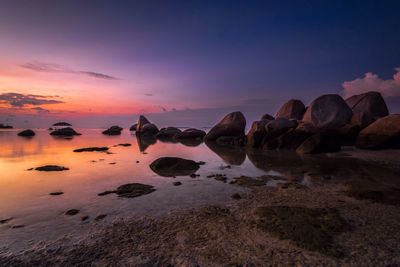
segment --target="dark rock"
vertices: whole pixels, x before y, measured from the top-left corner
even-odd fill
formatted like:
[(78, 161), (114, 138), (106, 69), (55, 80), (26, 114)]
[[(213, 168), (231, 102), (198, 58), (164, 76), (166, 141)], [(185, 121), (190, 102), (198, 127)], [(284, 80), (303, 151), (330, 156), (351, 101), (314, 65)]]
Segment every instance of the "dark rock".
[(356, 147), (364, 149), (373, 149), (396, 148), (400, 148), (400, 114), (393, 114), (379, 119), (361, 131), (358, 136), (356, 142)]
[(119, 147), (117, 146), (124, 147), (128, 147), (132, 145), (129, 143), (120, 143), (122, 144), (118, 144), (113, 147)]
[(101, 193), (98, 194), (98, 196), (102, 196), (114, 193), (116, 194), (120, 197), (132, 198), (137, 197), (144, 195), (149, 194), (155, 191), (154, 187), (150, 185), (143, 184), (137, 183), (132, 183), (128, 184), (125, 184), (120, 186), (115, 190), (109, 191), (105, 191)]
[(179, 186), (183, 184), (180, 182), (174, 182), (173, 185), (175, 186)]
[(0, 224), (5, 224), (14, 219), (12, 218), (14, 217), (10, 217), (5, 219), (0, 219)]
[(323, 95), (314, 100), (307, 109), (303, 117), (303, 121), (310, 124), (315, 127), (325, 131), (334, 130), (339, 128), (343, 126), (349, 122), (353, 114), (352, 110), (350, 108), (342, 98), (339, 95), (330, 94), (326, 95)]
[(5, 125), (0, 123), (0, 129), (13, 129), (13, 127), (9, 125)]
[(189, 176), (192, 178), (201, 177), (199, 176), (201, 175), (197, 174), (194, 173)]
[(328, 134), (318, 134), (320, 133), (312, 135), (308, 138), (298, 147), (296, 151), (299, 153), (304, 154), (308, 154), (327, 153), (340, 151), (341, 147), (341, 140), (337, 136)]
[(31, 137), (35, 136), (35, 132), (32, 130), (28, 129), (23, 131), (18, 133), (18, 136), (27, 137)]
[(136, 131), (137, 129), (137, 123), (136, 123), (130, 127), (129, 130), (132, 131)]
[(206, 135), (205, 131), (199, 130), (200, 129), (188, 128), (190, 129), (185, 129), (185, 130), (175, 135), (175, 139), (180, 141), (186, 139), (196, 139), (203, 140), (204, 136)]
[(149, 124), (150, 122), (147, 118), (142, 115), (140, 115), (138, 121), (136, 128), (136, 131), (140, 133), (142, 129), (142, 128), (145, 124)]
[(85, 221), (89, 219), (89, 216), (85, 215), (87, 216), (83, 216), (81, 219), (81, 221)]
[(182, 131), (179, 129), (175, 127), (168, 127), (166, 128), (162, 128), (156, 135), (157, 138), (162, 141), (164, 140), (166, 141), (173, 140), (174, 136), (181, 133)]
[(246, 176), (242, 176), (238, 177), (234, 177), (230, 184), (232, 184), (245, 187), (251, 187), (262, 186), (266, 185), (266, 184), (269, 179), (269, 177), (265, 176), (255, 178)]
[(349, 146), (353, 146), (360, 131), (361, 131), (361, 127), (359, 125), (349, 123), (351, 124), (347, 124), (335, 131), (337, 133), (337, 137), (335, 138), (339, 138), (342, 145)]
[(362, 112), (358, 112), (358, 113), (353, 114), (349, 124), (352, 125), (356, 125), (360, 127), (360, 129), (362, 129), (374, 122), (374, 120), (371, 116), (366, 113)]
[(110, 149), (107, 147), (89, 147), (85, 148), (82, 148), (73, 150), (73, 152), (101, 152), (107, 151)]
[(275, 138), (281, 135), (291, 129), (296, 128), (298, 124), (296, 120), (292, 120), (281, 118), (268, 122), (265, 126), (266, 132), (263, 143), (264, 142), (265, 144), (265, 141)]
[(298, 207), (278, 206), (271, 206), (269, 207), (259, 207), (255, 209), (255, 214), (258, 219), (257, 223), (259, 228), (275, 235), (279, 238), (292, 240), (296, 245), (305, 249), (318, 252), (327, 255), (335, 257), (339, 257), (343, 256), (342, 249), (334, 243), (334, 236), (351, 228), (349, 226), (336, 210), (332, 209)]
[(97, 218), (96, 216), (94, 220), (97, 221), (103, 220), (106, 216), (107, 218), (107, 215), (105, 214), (100, 214), (102, 215), (98, 215)]
[(71, 209), (67, 211), (66, 210), (65, 215), (67, 215), (72, 216), (78, 214), (80, 211), (77, 209)]
[(50, 135), (55, 136), (68, 136), (68, 137), (77, 135), (81, 135), (81, 134), (76, 132), (73, 128), (69, 127), (67, 127), (65, 128), (57, 129), (50, 133)]
[(231, 198), (235, 200), (238, 200), (242, 198), (240, 195), (241, 194), (236, 193), (232, 195)]
[(72, 126), (72, 125), (66, 122), (58, 122), (52, 125), (53, 126)]
[(199, 164), (192, 160), (189, 160), (176, 157), (163, 157), (154, 161), (150, 164), (150, 168), (156, 173), (161, 176), (167, 177), (184, 176), (188, 176), (196, 172), (200, 168)]
[(53, 131), (54, 129), (50, 127), (51, 128), (48, 128), (49, 131)]
[(244, 116), (241, 112), (237, 111), (239, 112), (233, 112), (227, 115), (208, 132), (205, 137), (205, 140), (215, 141), (218, 137), (225, 136), (232, 136), (243, 137), (245, 136), (245, 132), (246, 120)]
[(102, 134), (107, 135), (120, 135), (122, 130), (124, 129), (118, 126), (112, 126), (106, 130), (102, 132)]
[(235, 136), (221, 136), (217, 138), (215, 142), (219, 145), (222, 146), (239, 146), (244, 145), (246, 141), (245, 137)]
[(266, 127), (265, 129), (266, 124), (270, 122), (272, 120), (267, 119), (263, 119), (263, 120), (253, 122), (251, 127), (247, 135), (247, 145), (254, 148), (262, 146), (262, 142), (266, 134)]
[(296, 129), (292, 129), (281, 135), (277, 138), (277, 148), (280, 149), (296, 150), (304, 141), (312, 135), (311, 133), (300, 130)]
[(155, 136), (159, 131), (158, 127), (154, 124), (150, 123), (143, 125), (141, 129), (140, 134), (142, 136), (148, 135)]
[(68, 170), (70, 169), (62, 166), (52, 165), (46, 165), (44, 166), (43, 166), (35, 168), (35, 170), (40, 171), (49, 171), (47, 172), (54, 171), (63, 171)]
[(387, 116), (389, 113), (387, 106), (382, 96), (379, 92), (370, 91), (366, 93), (358, 95), (354, 95), (345, 100), (346, 102), (352, 110), (354, 114), (360, 113), (364, 113), (374, 120)]
[(279, 110), (276, 115), (276, 118), (281, 118), (292, 119), (301, 120), (305, 111), (305, 107), (302, 101), (294, 99), (291, 99), (282, 106)]
[(49, 193), (49, 195), (54, 196), (56, 196), (64, 194), (64, 192), (60, 191), (55, 191), (57, 192), (53, 192)]
[(274, 120), (275, 118), (269, 114), (264, 114), (261, 118), (260, 120)]

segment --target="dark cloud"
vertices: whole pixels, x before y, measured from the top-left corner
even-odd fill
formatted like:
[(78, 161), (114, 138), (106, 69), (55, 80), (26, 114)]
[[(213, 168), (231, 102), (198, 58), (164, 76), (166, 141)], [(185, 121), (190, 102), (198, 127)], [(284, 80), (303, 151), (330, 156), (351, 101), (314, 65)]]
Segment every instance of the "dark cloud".
[(50, 111), (41, 107), (35, 107), (30, 109), (35, 110), (39, 113), (44, 112), (48, 113), (49, 111), (50, 113)]
[(4, 94), (0, 94), (0, 103), (7, 104), (11, 106), (12, 107), (24, 107), (25, 105), (29, 105), (38, 106), (48, 104), (58, 104), (63, 103), (65, 102), (55, 99), (51, 99), (55, 97), (48, 96), (36, 95), (27, 94), (13, 93), (2, 93)]
[(20, 67), (21, 67), (35, 71), (41, 72), (58, 73), (67, 73), (84, 75), (96, 78), (103, 79), (112, 80), (116, 80), (117, 78), (106, 74), (90, 71), (84, 71), (74, 70), (67, 67), (63, 65), (47, 63), (39, 62), (27, 62), (29, 63), (21, 64)]

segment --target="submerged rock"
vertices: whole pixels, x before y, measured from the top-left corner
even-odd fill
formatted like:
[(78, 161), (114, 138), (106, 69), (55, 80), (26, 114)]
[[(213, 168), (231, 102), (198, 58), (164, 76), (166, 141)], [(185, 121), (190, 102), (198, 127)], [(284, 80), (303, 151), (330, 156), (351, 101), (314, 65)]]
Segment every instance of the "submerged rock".
[(366, 93), (358, 95), (354, 95), (345, 100), (346, 102), (352, 110), (354, 114), (363, 113), (375, 120), (386, 116), (390, 114), (389, 113), (386, 103), (382, 96), (379, 92), (371, 91)]
[(173, 184), (174, 186), (178, 186), (182, 185), (182, 183), (178, 181), (179, 182), (174, 182)]
[(255, 209), (255, 215), (258, 219), (257, 223), (259, 228), (276, 236), (281, 239), (286, 239), (291, 240), (298, 246), (309, 250), (318, 252), (327, 255), (340, 258), (343, 254), (342, 249), (334, 243), (334, 236), (351, 228), (335, 209), (297, 207), (281, 206), (270, 206), (268, 207), (259, 207)]
[(35, 168), (35, 170), (40, 171), (49, 171), (47, 172), (54, 171), (63, 171), (68, 170), (70, 169), (62, 166), (54, 165), (46, 165), (44, 166), (43, 166)]
[(69, 137), (77, 135), (81, 135), (81, 134), (76, 132), (73, 128), (69, 127), (67, 127), (65, 128), (57, 129), (50, 133), (50, 135), (55, 136), (67, 136)]
[(78, 214), (80, 211), (77, 209), (71, 209), (65, 212), (65, 215), (72, 216)]
[(56, 196), (64, 194), (64, 192), (60, 191), (55, 191), (57, 192), (53, 192), (49, 193), (49, 195), (54, 196)]
[(232, 184), (245, 187), (249, 187), (262, 186), (266, 185), (266, 183), (271, 179), (267, 176), (256, 177), (256, 178), (245, 176), (242, 176), (238, 177), (234, 177), (230, 184)]
[(150, 164), (150, 168), (156, 173), (161, 176), (167, 177), (184, 176), (189, 176), (197, 171), (201, 167), (198, 163), (192, 160), (189, 160), (176, 157), (163, 157), (154, 161)]
[(276, 115), (276, 118), (283, 118), (290, 119), (301, 120), (305, 111), (305, 106), (302, 101), (295, 99), (291, 99), (282, 106), (279, 110)]
[(87, 148), (82, 148), (73, 150), (73, 152), (101, 152), (107, 151), (110, 149), (107, 147), (85, 147)]
[(111, 191), (107, 191), (97, 194), (100, 196), (102, 196), (114, 193), (118, 195), (120, 197), (131, 198), (138, 197), (144, 195), (149, 194), (155, 191), (155, 190), (153, 186), (139, 183), (128, 183), (130, 184), (125, 184), (120, 186), (115, 190)]
[(181, 140), (190, 139), (197, 139), (202, 141), (205, 135), (206, 135), (205, 131), (193, 128), (188, 128), (190, 129), (185, 129), (185, 130), (175, 135), (175, 139), (181, 141)]
[(102, 132), (102, 134), (107, 135), (120, 135), (122, 130), (124, 129), (118, 126), (112, 126), (106, 130)]
[(339, 128), (343, 126), (349, 122), (353, 114), (352, 110), (350, 108), (342, 98), (338, 95), (332, 94), (323, 95), (315, 99), (310, 105), (307, 109), (303, 117), (303, 122), (308, 123), (317, 128), (325, 131), (334, 130)]
[(400, 148), (400, 114), (393, 114), (379, 119), (361, 131), (358, 136), (356, 142), (356, 147), (364, 149), (373, 149), (396, 148)]
[(219, 137), (224, 136), (232, 136), (243, 137), (245, 136), (245, 132), (246, 120), (244, 116), (241, 112), (237, 111), (238, 112), (233, 112), (228, 114), (207, 133), (205, 137), (205, 140), (216, 141)]
[(107, 214), (101, 214), (97, 216), (96, 216), (94, 220), (97, 221), (103, 220), (106, 216), (107, 218)]
[(31, 137), (35, 136), (35, 132), (32, 130), (28, 129), (23, 131), (22, 131), (18, 133), (18, 136), (27, 137)]
[(132, 145), (129, 143), (121, 143), (113, 146), (116, 147), (120, 147), (118, 146), (123, 147), (128, 147)]

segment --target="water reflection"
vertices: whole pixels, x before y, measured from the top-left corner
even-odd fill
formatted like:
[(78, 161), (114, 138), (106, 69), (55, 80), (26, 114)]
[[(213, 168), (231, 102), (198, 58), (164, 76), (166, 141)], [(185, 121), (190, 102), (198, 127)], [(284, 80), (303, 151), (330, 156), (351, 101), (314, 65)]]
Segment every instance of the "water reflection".
[(224, 146), (220, 145), (215, 142), (211, 141), (206, 141), (205, 143), (209, 149), (220, 157), (225, 163), (233, 165), (242, 165), (246, 158), (246, 152), (244, 147), (236, 146)]

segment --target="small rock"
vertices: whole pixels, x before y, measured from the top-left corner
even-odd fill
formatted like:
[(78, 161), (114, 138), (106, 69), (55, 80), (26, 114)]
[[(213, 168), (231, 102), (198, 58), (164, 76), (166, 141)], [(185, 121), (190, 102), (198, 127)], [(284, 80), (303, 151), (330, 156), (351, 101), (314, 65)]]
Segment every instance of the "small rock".
[(67, 211), (66, 210), (65, 215), (71, 216), (75, 215), (79, 213), (79, 210), (77, 209), (71, 209)]
[(95, 219), (95, 221), (99, 221), (103, 219), (108, 215), (105, 214), (100, 214), (102, 215), (98, 215)]
[(101, 152), (107, 151), (110, 149), (107, 147), (85, 147), (87, 148), (82, 148), (73, 150), (73, 152)]
[(85, 221), (89, 219), (89, 216), (85, 215), (87, 216), (83, 216), (81, 219), (81, 221)]
[(173, 185), (175, 186), (179, 186), (183, 184), (180, 182), (174, 182)]
[(25, 130), (21, 132), (18, 133), (18, 136), (27, 137), (31, 137), (35, 136), (35, 132), (29, 129)]
[(4, 224), (9, 222), (9, 221), (13, 220), (13, 217), (8, 217), (10, 218), (2, 219), (0, 220), (0, 224)]
[(200, 176), (201, 175), (197, 174), (194, 173), (190, 175), (191, 178), (195, 178)]
[(64, 192), (60, 191), (55, 191), (57, 192), (53, 192), (49, 193), (49, 195), (54, 196), (56, 196), (64, 194)]
[(43, 166), (35, 168), (35, 170), (40, 171), (63, 171), (68, 170), (70, 169), (62, 166), (52, 165), (46, 165), (44, 166)]
[(239, 195), (241, 194), (236, 193), (232, 195), (231, 198), (237, 200), (243, 198)]

